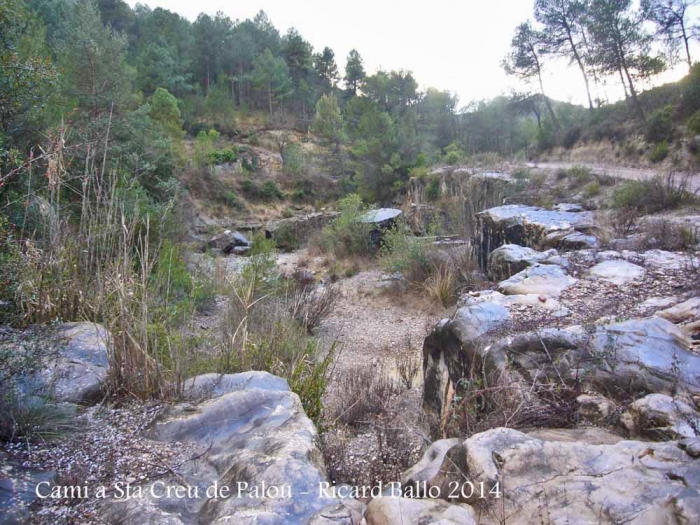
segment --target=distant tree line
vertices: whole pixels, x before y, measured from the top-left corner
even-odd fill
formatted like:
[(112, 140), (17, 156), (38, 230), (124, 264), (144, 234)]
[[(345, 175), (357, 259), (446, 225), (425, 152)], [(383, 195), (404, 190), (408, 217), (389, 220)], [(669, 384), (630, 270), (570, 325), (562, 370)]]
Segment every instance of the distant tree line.
[[(617, 77), (633, 109), (642, 121), (646, 121), (646, 115), (639, 101), (639, 83), (657, 75), (682, 58), (691, 69), (693, 63), (689, 44), (691, 40), (698, 37), (698, 31), (690, 17), (689, 8), (697, 4), (698, 0), (642, 0), (638, 9), (634, 9), (632, 0), (535, 0), (534, 9), (535, 23), (528, 21), (519, 25), (512, 40), (511, 51), (502, 64), (507, 72), (535, 85), (537, 90), (545, 102), (556, 133), (561, 134), (561, 128), (546, 95), (542, 74), (544, 65), (553, 58), (563, 58), (579, 69), (586, 92), (589, 111), (592, 115), (595, 108), (604, 104), (600, 96), (601, 82), (610, 77)], [(664, 44), (666, 53), (662, 54), (653, 44), (660, 41)]]

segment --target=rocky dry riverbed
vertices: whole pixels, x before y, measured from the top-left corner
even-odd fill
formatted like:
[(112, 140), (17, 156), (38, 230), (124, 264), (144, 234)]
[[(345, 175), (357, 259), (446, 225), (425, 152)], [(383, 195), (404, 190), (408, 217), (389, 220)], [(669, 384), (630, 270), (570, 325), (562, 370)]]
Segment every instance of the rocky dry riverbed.
[[(99, 326), (82, 324), (58, 327), (66, 342), (54, 358), (54, 365), (35, 378), (53, 379), (65, 407), (85, 406), (77, 417), (78, 433), (39, 446), (20, 442), (4, 448), (0, 506), (16, 522), (62, 523), (240, 524), (274, 523), (349, 524), (594, 523), (696, 523), (700, 522), (700, 356), (694, 343), (700, 333), (699, 262), (697, 253), (625, 249), (623, 242), (604, 242), (594, 216), (569, 207), (552, 210), (506, 205), (476, 215), (480, 271), (492, 281), (482, 289), (465, 291), (456, 307), (445, 311), (428, 304), (397, 275), (387, 275), (368, 263), (339, 278), (337, 307), (317, 331), (327, 349), (336, 351), (325, 403), (328, 415), (320, 435), (283, 379), (261, 372), (227, 375), (208, 374), (188, 379), (182, 399), (177, 404), (106, 406), (98, 393), (105, 378), (109, 336)], [(359, 371), (372, 381), (385, 380), (388, 386), (376, 409), (342, 425), (336, 407), (347, 407), (347, 378)], [(78, 481), (96, 485), (128, 481), (141, 497), (118, 498), (113, 485), (106, 497), (35, 499), (32, 490), (39, 483), (60, 487)], [(337, 280), (330, 260), (300, 251), (278, 256), (279, 268), (289, 275), (303, 269), (324, 287)], [(359, 487), (400, 481), (402, 494), (352, 492), (317, 491), (335, 481)], [(420, 379), (402, 385), (401, 361), (419, 361)], [(235, 495), (208, 492), (214, 487), (246, 487)], [(22, 345), (21, 334), (5, 333), (4, 345)], [(218, 314), (216, 309), (198, 329), (210, 330)], [(234, 255), (226, 259), (228, 268), (238, 268), (243, 258)], [(193, 494), (178, 495), (187, 486)]]

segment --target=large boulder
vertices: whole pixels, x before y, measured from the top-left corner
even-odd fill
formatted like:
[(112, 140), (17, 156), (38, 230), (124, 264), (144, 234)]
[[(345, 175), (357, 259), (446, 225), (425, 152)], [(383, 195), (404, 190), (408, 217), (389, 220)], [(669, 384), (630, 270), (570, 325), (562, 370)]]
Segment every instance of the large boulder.
[(505, 244), (514, 244), (539, 249), (547, 247), (555, 247), (565, 237), (576, 232), (588, 233), (593, 227), (593, 214), (589, 212), (554, 211), (531, 206), (515, 205), (505, 205), (486, 210), (476, 215), (478, 240), (477, 247), (479, 260), (482, 268), (486, 269), (489, 254), (497, 248)]
[[(148, 523), (182, 525), (203, 523), (220, 525), (226, 523), (245, 524), (307, 524), (315, 515), (316, 523), (332, 523), (319, 514), (322, 510), (338, 512), (347, 518), (350, 514), (337, 508), (339, 500), (318, 490), (326, 480), (322, 456), (316, 445), (317, 433), (313, 424), (305, 414), (298, 396), (269, 374), (262, 372), (254, 372), (241, 375), (224, 376), (217, 381), (209, 375), (191, 382), (190, 391), (197, 399), (203, 389), (215, 397), (195, 405), (187, 404), (174, 407), (168, 415), (148, 430), (145, 437), (158, 441), (184, 443), (199, 449), (199, 454), (178, 468), (178, 473), (147, 484), (142, 488), (146, 497), (127, 501), (106, 500), (102, 506), (103, 519), (111, 524)], [(167, 486), (188, 485), (199, 489), (198, 497), (152, 497), (150, 490), (158, 482)], [(218, 486), (218, 497), (205, 493), (215, 482)], [(222, 487), (229, 487), (230, 494), (221, 494)]]
[(498, 286), (499, 291), (507, 295), (514, 295), (533, 294), (556, 298), (567, 288), (577, 282), (578, 280), (568, 275), (564, 269), (559, 266), (551, 265), (536, 264), (525, 269), (506, 280), (500, 282)]
[(0, 391), (10, 393), (24, 399), (29, 403), (50, 401), (59, 403), (90, 404), (100, 401), (103, 397), (108, 376), (111, 341), (108, 331), (102, 325), (91, 323), (66, 323), (50, 326), (33, 326), (22, 332), (9, 331), (12, 337), (0, 337), (0, 352), (8, 352), (9, 356), (22, 362), (19, 373), (10, 378), (7, 385), (0, 385)]
[(679, 439), (700, 437), (700, 414), (684, 400), (661, 394), (650, 394), (631, 403), (621, 418), (622, 423), (632, 436), (639, 436), (654, 439)]
[(494, 250), (488, 257), (488, 275), (495, 281), (505, 280), (530, 266), (540, 263), (545, 264), (554, 264), (565, 265), (566, 261), (558, 256), (558, 252), (553, 249), (543, 252), (539, 252), (530, 248), (512, 244), (506, 244)]
[(525, 388), (535, 382), (563, 382), (570, 385), (581, 384), (610, 398), (623, 400), (648, 393), (661, 393), (672, 395), (679, 393), (694, 394), (700, 393), (700, 356), (691, 351), (691, 343), (682, 331), (670, 322), (657, 318), (648, 318), (602, 326), (590, 332), (578, 327), (566, 329), (546, 329), (503, 339), (490, 346), (484, 365), (506, 369), (506, 362), (511, 375), (520, 377)]
[(585, 329), (578, 326), (562, 329), (545, 329), (503, 337), (494, 329), (510, 320), (506, 307), (490, 303), (479, 303), (460, 309), (454, 319), (441, 321), (424, 341), (424, 405), (432, 413), (441, 415), (452, 398), (461, 379), (477, 377), (491, 381), (504, 380), (520, 385), (520, 395), (526, 398), (535, 385), (565, 385), (572, 388), (582, 388), (615, 400), (623, 401), (650, 393), (691, 396), (700, 394), (700, 356), (692, 351), (691, 342), (680, 328), (666, 320), (654, 317)]
[(212, 249), (219, 250), (225, 254), (230, 254), (236, 252), (243, 253), (250, 248), (250, 243), (246, 237), (237, 231), (225, 230), (225, 231), (210, 238), (206, 246)]
[(401, 477), (401, 481), (402, 487), (406, 490), (428, 492), (432, 486), (441, 487), (443, 480), (441, 470), (440, 471), (446, 455), (452, 448), (460, 443), (459, 439), (454, 438), (452, 439), (442, 439), (434, 442), (428, 447), (420, 461), (403, 473)]
[(441, 415), (444, 406), (448, 404), (454, 392), (454, 385), (461, 379), (465, 377), (475, 362), (479, 362), (489, 332), (497, 328), (510, 320), (510, 315), (504, 306), (491, 303), (480, 303), (460, 308), (452, 318), (441, 321), (424, 341), (423, 352), (424, 385), (423, 394), (424, 407), (433, 414)]
[(535, 523), (689, 523), (698, 523), (700, 519), (700, 494), (698, 490), (700, 475), (700, 460), (694, 458), (676, 442), (654, 443), (634, 441), (620, 441), (614, 444), (593, 444), (583, 441), (543, 440), (512, 429), (497, 428), (473, 436), (451, 449), (445, 457), (442, 468), (448, 488), (453, 485), (465, 485), (468, 489), (455, 493), (448, 489), (440, 492), (445, 495), (457, 495), (456, 500), (475, 506), (486, 523), (526, 524)]
[(58, 349), (58, 354), (55, 360), (51, 361), (44, 373), (47, 382), (53, 386), (53, 396), (57, 402), (87, 404), (99, 401), (103, 393), (108, 374), (111, 339), (109, 333), (102, 325), (91, 323), (66, 323), (56, 327), (52, 335)]
[(374, 225), (380, 228), (387, 228), (393, 226), (398, 218), (403, 214), (402, 210), (391, 208), (381, 208), (377, 209), (371, 210), (359, 218), (360, 222)]
[(450, 504), (444, 501), (428, 499), (416, 499), (396, 497), (381, 497), (373, 499), (369, 504), (365, 516), (367, 525), (477, 525), (475, 512), (470, 506), (461, 504)]

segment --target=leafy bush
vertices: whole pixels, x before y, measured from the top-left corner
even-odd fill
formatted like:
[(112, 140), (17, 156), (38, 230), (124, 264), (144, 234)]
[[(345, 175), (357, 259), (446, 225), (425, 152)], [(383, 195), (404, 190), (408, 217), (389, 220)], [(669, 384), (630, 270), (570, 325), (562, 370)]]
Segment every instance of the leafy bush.
[(235, 191), (232, 190), (224, 194), (223, 199), (225, 203), (229, 206), (233, 208), (238, 206), (239, 205), (239, 201), (237, 195)]
[(440, 196), (440, 180), (438, 176), (434, 175), (429, 178), (428, 186), (426, 186), (425, 193), (426, 199), (430, 202), (434, 202), (438, 200)]
[(203, 130), (198, 133), (194, 145), (194, 162), (197, 167), (204, 167), (209, 163), (210, 157), (214, 151), (214, 143), (219, 139), (220, 135), (216, 130), (210, 129), (208, 132)]
[(668, 142), (664, 140), (658, 144), (652, 151), (649, 156), (650, 160), (655, 163), (661, 162), (666, 159), (669, 153), (669, 146)]
[(334, 349), (324, 354), (322, 344), (308, 333), (333, 309), (333, 292), (318, 292), (310, 287), (298, 294), (284, 286), (276, 264), (273, 241), (258, 235), (253, 241), (251, 256), (243, 270), (234, 278), (229, 304), (221, 320), (219, 338), (219, 351), (216, 368), (219, 373), (233, 373), (251, 370), (263, 370), (288, 379), (291, 390), (299, 395), (307, 415), (317, 423), (321, 424), (322, 400), (328, 380), (327, 371), (334, 356)]
[[(13, 228), (0, 214), (0, 301), (14, 302), (15, 296), (20, 279), (22, 265), (20, 253), (13, 234)], [(2, 308), (0, 311), (0, 323), (9, 321), (12, 312)], [(3, 319), (7, 315), (8, 318)]]
[(667, 105), (653, 113), (649, 120), (645, 134), (646, 141), (656, 144), (669, 141), (672, 139), (673, 131), (673, 106)]
[(543, 173), (532, 173), (529, 178), (530, 185), (535, 188), (539, 188), (543, 187), (547, 179), (546, 175)]
[(700, 110), (698, 110), (688, 119), (687, 126), (689, 132), (694, 136), (700, 135)]
[(444, 148), (444, 161), (448, 164), (453, 165), (457, 164), (463, 160), (465, 156), (465, 154), (460, 143), (456, 141), (454, 141)]
[(299, 248), (301, 244), (295, 227), (291, 224), (282, 224), (276, 229), (274, 237), (277, 248), (284, 251), (293, 251)]
[(44, 441), (72, 432), (76, 427), (74, 413), (55, 404), (51, 387), (41, 379), (43, 370), (48, 367), (48, 360), (55, 351), (44, 336), (30, 331), (22, 333), (10, 331), (0, 335), (0, 441), (15, 441), (19, 440)]
[(210, 152), (208, 156), (210, 164), (216, 165), (232, 164), (237, 161), (237, 153), (235, 148), (226, 149), (215, 151)]
[(257, 184), (251, 178), (245, 178), (242, 183), (242, 191), (250, 198), (258, 198), (260, 194), (260, 190)]
[(367, 255), (373, 253), (375, 249), (371, 239), (372, 225), (360, 222), (360, 218), (368, 211), (358, 194), (351, 194), (339, 201), (337, 205), (339, 216), (321, 230), (320, 234), (312, 241), (322, 252), (333, 253), (336, 257), (357, 256)]
[(582, 186), (591, 182), (593, 178), (591, 171), (591, 169), (583, 166), (575, 166), (567, 170), (567, 177), (569, 180), (569, 184), (571, 188), (577, 188)]
[(596, 180), (586, 185), (583, 191), (583, 196), (586, 198), (591, 198), (596, 196), (600, 193), (601, 187), (600, 183)]
[(284, 196), (280, 189), (274, 181), (266, 181), (262, 186), (260, 190), (260, 195), (263, 199), (267, 200), (282, 199)]
[(687, 177), (678, 178), (670, 174), (665, 177), (659, 176), (646, 180), (635, 180), (625, 181), (615, 192), (613, 198), (613, 205), (617, 208), (625, 208), (641, 210), (649, 214), (680, 207), (681, 205), (694, 203), (696, 199), (695, 195), (688, 188), (688, 181)]
[(303, 172), (304, 162), (302, 149), (296, 143), (289, 143), (284, 149), (282, 156), (283, 164), (283, 168), (286, 173), (293, 175), (299, 175)]

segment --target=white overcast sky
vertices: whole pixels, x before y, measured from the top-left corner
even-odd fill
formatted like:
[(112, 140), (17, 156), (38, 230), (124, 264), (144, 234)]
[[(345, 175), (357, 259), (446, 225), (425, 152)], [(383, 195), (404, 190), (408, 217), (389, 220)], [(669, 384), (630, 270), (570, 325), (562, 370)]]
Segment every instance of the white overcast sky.
[[(509, 92), (511, 88), (522, 88), (517, 81), (506, 76), (499, 64), (508, 51), (514, 30), (518, 24), (532, 17), (533, 0), (436, 0), (426, 1), (404, 0), (240, 0), (233, 2), (221, 0), (147, 0), (141, 1), (152, 8), (162, 7), (178, 13), (193, 21), (201, 11), (211, 14), (222, 11), (234, 20), (252, 18), (259, 10), (264, 10), (282, 34), (294, 26), (318, 51), (327, 45), (333, 49), (342, 74), (348, 52), (354, 48), (359, 51), (370, 74), (380, 68), (412, 70), (422, 89), (431, 86), (457, 93), (461, 107), (473, 100), (489, 98)], [(559, 100), (585, 103), (585, 92), (579, 71), (562, 63), (546, 65), (544, 82), (548, 95)], [(600, 93), (601, 98), (612, 100), (620, 98), (622, 88), (612, 79)], [(656, 84), (678, 79), (688, 71), (682, 64), (655, 80)], [(138, 2), (127, 0), (133, 6)]]

